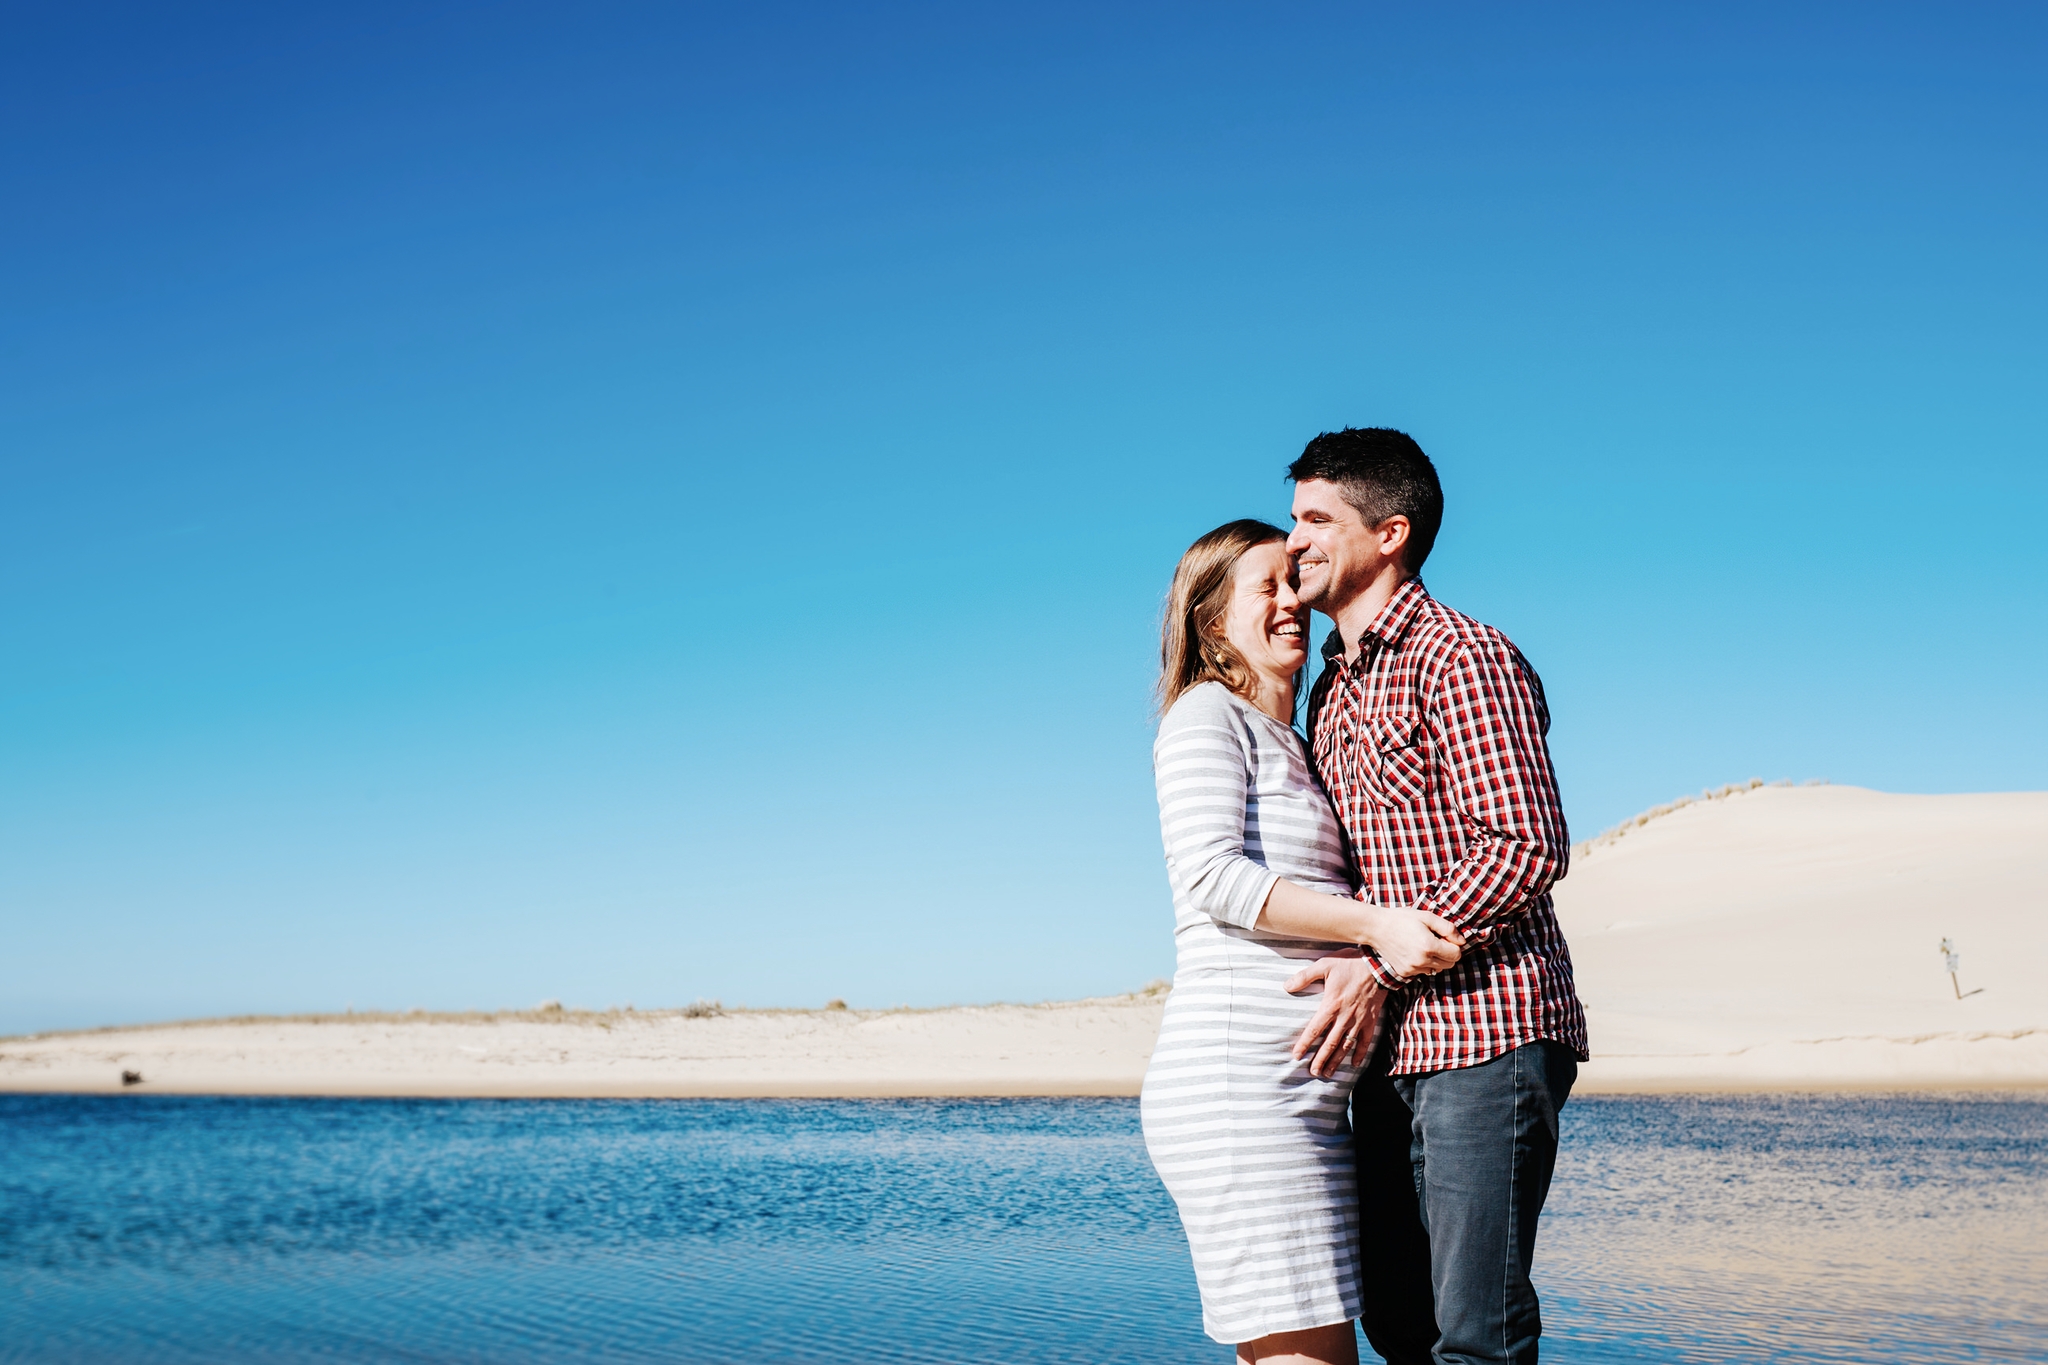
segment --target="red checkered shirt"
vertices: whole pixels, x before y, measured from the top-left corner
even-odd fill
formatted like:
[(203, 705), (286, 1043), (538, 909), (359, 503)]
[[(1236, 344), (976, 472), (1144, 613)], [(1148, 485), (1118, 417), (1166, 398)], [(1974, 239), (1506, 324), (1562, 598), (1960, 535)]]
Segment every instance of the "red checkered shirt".
[(1387, 1023), (1397, 1030), (1392, 1073), (1404, 1075), (1477, 1065), (1526, 1043), (1549, 1038), (1587, 1057), (1584, 1012), (1575, 992), (1571, 959), (1548, 892), (1567, 867), (1570, 843), (1545, 740), (1550, 719), (1539, 676), (1505, 635), (1435, 602), (1418, 579), (1409, 579), (1366, 630), (1357, 659), (1347, 664), (1336, 633), (1324, 645), (1325, 666), (1309, 697), (1308, 720), (1314, 762), (1351, 843), (1365, 894), (1379, 904), (1413, 906), (1452, 921), (1468, 941), (1460, 963), (1444, 974), (1401, 981), (1367, 951), (1369, 968), (1394, 992)]

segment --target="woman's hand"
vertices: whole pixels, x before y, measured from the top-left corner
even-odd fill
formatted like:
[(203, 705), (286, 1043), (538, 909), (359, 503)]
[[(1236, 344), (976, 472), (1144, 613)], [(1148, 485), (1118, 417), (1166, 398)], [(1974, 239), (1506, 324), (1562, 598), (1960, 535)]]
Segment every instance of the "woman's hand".
[(1390, 971), (1403, 979), (1443, 971), (1459, 962), (1464, 939), (1454, 925), (1435, 914), (1406, 907), (1391, 907), (1310, 890), (1283, 878), (1275, 879), (1255, 926), (1261, 931), (1332, 943), (1359, 943), (1373, 948)]
[(1401, 907), (1378, 907), (1364, 941), (1373, 947), (1386, 967), (1402, 979), (1445, 971), (1460, 960), (1465, 939), (1450, 922), (1432, 913)]
[(1324, 986), (1318, 1011), (1299, 1036), (1292, 1054), (1298, 1060), (1314, 1051), (1309, 1071), (1320, 1079), (1327, 1079), (1346, 1063), (1362, 1067), (1370, 1057), (1379, 1031), (1386, 993), (1356, 950), (1319, 960), (1287, 981), (1285, 990), (1298, 995), (1320, 980)]

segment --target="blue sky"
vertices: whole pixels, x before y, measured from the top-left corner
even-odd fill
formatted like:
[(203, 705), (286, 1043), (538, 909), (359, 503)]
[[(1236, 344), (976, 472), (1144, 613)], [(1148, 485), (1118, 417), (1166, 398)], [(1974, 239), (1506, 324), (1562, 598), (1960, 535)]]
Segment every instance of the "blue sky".
[(688, 1002), (915, 1004), (1121, 991), (1171, 970), (1170, 920), (1147, 764), (1158, 602), (1178, 551), (1220, 520), (1286, 514), (1285, 465), (1310, 435), (1349, 423), (1403, 426), (1439, 461), (1450, 510), (1426, 577), (1437, 596), (1508, 631), (1546, 677), (1567, 810), (1580, 837), (1675, 794), (1758, 775), (1936, 792), (2046, 786), (2048, 498), (2048, 21), (2031, 6), (1039, 6), (53, 7), (12, 13), (0, 64), (0, 848), (0, 1032), (225, 1011)]

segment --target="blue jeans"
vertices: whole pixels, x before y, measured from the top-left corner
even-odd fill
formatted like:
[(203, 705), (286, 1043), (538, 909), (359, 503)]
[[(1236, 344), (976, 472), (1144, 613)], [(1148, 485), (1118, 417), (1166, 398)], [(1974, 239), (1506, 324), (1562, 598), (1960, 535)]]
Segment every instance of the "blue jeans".
[(1539, 1303), (1529, 1277), (1539, 1214), (1551, 1182), (1558, 1142), (1558, 1116), (1576, 1078), (1577, 1062), (1571, 1049), (1540, 1040), (1473, 1067), (1389, 1079), (1384, 1051), (1354, 1093), (1353, 1115), (1362, 1211), (1364, 1330), (1373, 1348), (1391, 1365), (1536, 1365), (1541, 1327)]

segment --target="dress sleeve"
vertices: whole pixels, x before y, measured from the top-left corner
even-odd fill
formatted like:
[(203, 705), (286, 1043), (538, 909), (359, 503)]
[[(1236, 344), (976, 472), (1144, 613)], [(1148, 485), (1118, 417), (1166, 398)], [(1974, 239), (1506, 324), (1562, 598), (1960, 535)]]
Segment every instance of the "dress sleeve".
[(1205, 685), (1185, 693), (1163, 718), (1154, 750), (1155, 774), (1169, 880), (1192, 908), (1222, 923), (1252, 930), (1278, 875), (1246, 856), (1244, 830), (1253, 763), (1247, 730), (1221, 686)]

